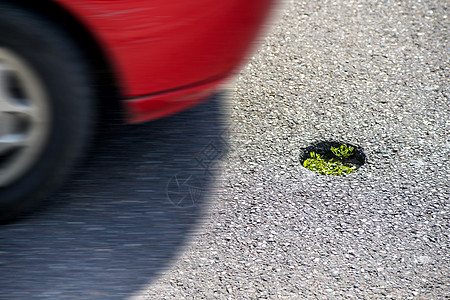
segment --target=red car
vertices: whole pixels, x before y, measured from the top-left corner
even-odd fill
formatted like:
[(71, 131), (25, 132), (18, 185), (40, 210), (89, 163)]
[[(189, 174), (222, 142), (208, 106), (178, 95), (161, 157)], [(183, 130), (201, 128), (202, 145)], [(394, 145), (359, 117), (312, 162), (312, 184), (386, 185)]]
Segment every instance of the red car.
[(125, 122), (140, 122), (162, 117), (188, 108), (208, 98), (216, 88), (234, 72), (245, 57), (275, 0), (132, 0), (0, 0), (0, 221), (8, 220), (32, 208), (60, 183), (84, 148), (99, 108), (109, 105), (116, 105), (124, 112)]

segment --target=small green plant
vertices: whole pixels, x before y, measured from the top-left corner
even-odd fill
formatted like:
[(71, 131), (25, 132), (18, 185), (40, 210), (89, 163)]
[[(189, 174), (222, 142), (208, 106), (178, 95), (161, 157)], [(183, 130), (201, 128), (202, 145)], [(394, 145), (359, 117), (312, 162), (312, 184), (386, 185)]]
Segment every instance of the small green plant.
[(351, 156), (354, 154), (354, 147), (350, 146), (348, 146), (345, 144), (344, 144), (339, 147), (331, 147), (331, 149), (332, 153), (336, 155), (337, 157), (341, 159), (350, 157)]
[(353, 155), (354, 147), (348, 146), (344, 144), (339, 147), (331, 147), (332, 153), (339, 159), (337, 160), (331, 159), (327, 160), (323, 158), (323, 155), (318, 154), (314, 152), (310, 152), (310, 157), (304, 161), (303, 166), (308, 169), (314, 171), (323, 175), (343, 175), (348, 174), (353, 172), (358, 168), (355, 166), (347, 166), (341, 161)]

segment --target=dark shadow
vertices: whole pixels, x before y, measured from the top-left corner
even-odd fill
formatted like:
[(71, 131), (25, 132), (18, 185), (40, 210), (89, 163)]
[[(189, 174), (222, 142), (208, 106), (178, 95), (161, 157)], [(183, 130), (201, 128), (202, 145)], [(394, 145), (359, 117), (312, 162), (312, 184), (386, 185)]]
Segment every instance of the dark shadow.
[(0, 227), (0, 299), (125, 299), (148, 284), (176, 258), (195, 226), (205, 215), (205, 207), (212, 198), (210, 189), (214, 179), (214, 166), (227, 150), (224, 141), (225, 126), (223, 108), (223, 96), (219, 96), (186, 112), (160, 120), (140, 125), (117, 126), (103, 127), (107, 131), (99, 135), (87, 159), (68, 183), (48, 201), (45, 208), (25, 219)]

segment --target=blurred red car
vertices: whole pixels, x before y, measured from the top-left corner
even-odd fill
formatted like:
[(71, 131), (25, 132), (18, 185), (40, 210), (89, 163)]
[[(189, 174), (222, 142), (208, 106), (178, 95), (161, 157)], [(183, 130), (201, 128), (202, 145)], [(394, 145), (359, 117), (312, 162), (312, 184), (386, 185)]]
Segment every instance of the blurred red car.
[(185, 109), (208, 98), (214, 90), (235, 71), (245, 57), (275, 0), (129, 0), (0, 0), (0, 220), (8, 220), (33, 207), (61, 182), (86, 144), (87, 136), (97, 115), (96, 110), (110, 104), (117, 105), (124, 113), (126, 122), (140, 122), (165, 116)]

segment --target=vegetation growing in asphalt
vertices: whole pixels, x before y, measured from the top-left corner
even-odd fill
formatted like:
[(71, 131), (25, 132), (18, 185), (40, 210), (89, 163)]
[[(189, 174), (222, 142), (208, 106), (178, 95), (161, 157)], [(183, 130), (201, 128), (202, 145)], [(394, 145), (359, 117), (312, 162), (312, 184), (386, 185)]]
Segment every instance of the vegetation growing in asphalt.
[(357, 168), (355, 165), (348, 162), (347, 159), (354, 155), (354, 147), (343, 144), (339, 147), (331, 147), (331, 151), (335, 156), (335, 158), (325, 159), (323, 155), (318, 154), (314, 152), (310, 152), (310, 157), (304, 161), (303, 166), (308, 169), (323, 175), (335, 175), (339, 176), (347, 174), (354, 172)]
[(344, 144), (339, 147), (331, 147), (331, 150), (334, 155), (341, 159), (348, 158), (354, 154), (354, 147), (350, 146), (348, 146), (345, 144)]

